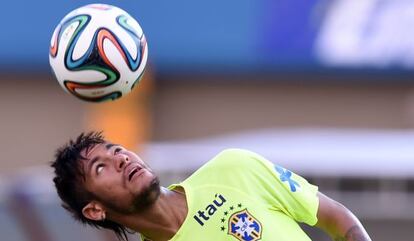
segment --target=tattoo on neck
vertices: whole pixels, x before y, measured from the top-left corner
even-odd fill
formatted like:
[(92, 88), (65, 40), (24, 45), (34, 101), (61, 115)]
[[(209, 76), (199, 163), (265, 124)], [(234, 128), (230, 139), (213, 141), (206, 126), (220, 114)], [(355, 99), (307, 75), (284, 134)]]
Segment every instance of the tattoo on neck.
[(354, 225), (347, 231), (344, 237), (343, 236), (337, 237), (336, 236), (335, 241), (371, 241), (371, 240), (361, 228), (360, 226), (356, 225)]

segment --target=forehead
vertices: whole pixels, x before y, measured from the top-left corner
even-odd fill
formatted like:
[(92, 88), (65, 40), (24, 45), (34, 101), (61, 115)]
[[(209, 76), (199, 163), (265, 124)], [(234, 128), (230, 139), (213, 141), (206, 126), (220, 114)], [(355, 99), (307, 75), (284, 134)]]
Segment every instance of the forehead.
[(115, 144), (105, 141), (107, 142), (101, 143), (99, 143), (94, 145), (89, 148), (82, 150), (81, 154), (86, 160), (87, 161), (93, 159), (95, 156), (103, 154), (108, 151), (111, 147), (115, 145)]
[(89, 159), (92, 154), (96, 152), (99, 152), (100, 148), (101, 150), (102, 148), (105, 144), (106, 143), (101, 143), (88, 147), (90, 148), (86, 148), (81, 151), (82, 156), (86, 158), (87, 159)]

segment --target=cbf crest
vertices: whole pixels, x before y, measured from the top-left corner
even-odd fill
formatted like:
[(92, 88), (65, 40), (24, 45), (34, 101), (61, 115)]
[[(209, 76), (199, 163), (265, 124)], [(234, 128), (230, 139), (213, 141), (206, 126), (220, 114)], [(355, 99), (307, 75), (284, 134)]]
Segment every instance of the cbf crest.
[(235, 213), (230, 217), (229, 221), (228, 234), (233, 236), (241, 241), (255, 241), (261, 239), (262, 231), (262, 225), (253, 215), (249, 213), (247, 209), (245, 209)]

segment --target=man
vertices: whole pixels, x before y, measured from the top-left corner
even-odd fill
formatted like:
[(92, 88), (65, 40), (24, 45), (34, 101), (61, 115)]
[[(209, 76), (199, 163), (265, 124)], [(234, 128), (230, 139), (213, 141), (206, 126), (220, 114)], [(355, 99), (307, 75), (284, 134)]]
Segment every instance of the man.
[(233, 149), (223, 151), (207, 163), (182, 183), (165, 188), (160, 186), (158, 178), (146, 164), (134, 153), (118, 145), (105, 140), (100, 133), (93, 132), (79, 136), (58, 150), (52, 166), (55, 170), (54, 182), (64, 207), (77, 219), (84, 223), (113, 230), (120, 239), (127, 239), (126, 232), (130, 230), (139, 232), (144, 240), (161, 241), (171, 240), (176, 241), (254, 241), (258, 240), (269, 241), (310, 241), (309, 237), (303, 232), (298, 223), (303, 223), (320, 228), (336, 241), (372, 241), (358, 219), (345, 207), (322, 194), (315, 187), (299, 176), (283, 168), (273, 164), (257, 154), (245, 150)]

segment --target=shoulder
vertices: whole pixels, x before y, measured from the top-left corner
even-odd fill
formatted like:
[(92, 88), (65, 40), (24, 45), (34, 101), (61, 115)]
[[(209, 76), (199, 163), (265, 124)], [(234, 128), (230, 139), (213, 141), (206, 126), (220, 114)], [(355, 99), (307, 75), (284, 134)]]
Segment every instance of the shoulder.
[(268, 168), (274, 165), (264, 157), (259, 154), (249, 150), (243, 149), (232, 148), (230, 149), (226, 149), (222, 151), (209, 161), (208, 165), (224, 167), (231, 168), (234, 170), (241, 168), (243, 169), (247, 168), (251, 169), (252, 168), (257, 168), (264, 167)]
[(247, 159), (250, 155), (250, 151), (243, 149), (232, 148), (230, 149), (225, 149), (220, 152), (210, 160), (207, 164), (214, 165), (226, 164), (236, 162)]
[(263, 158), (258, 154), (252, 151), (251, 151), (244, 149), (232, 148), (228, 148), (230, 149), (226, 149), (217, 154), (212, 160), (223, 159), (229, 160), (236, 159), (240, 160), (241, 159), (261, 158)]
[(206, 183), (213, 184), (217, 181), (220, 185), (226, 182), (230, 183), (234, 180), (239, 180), (241, 176), (244, 178), (255, 177), (259, 177), (273, 168), (273, 165), (263, 157), (256, 153), (248, 150), (242, 149), (232, 148), (230, 149), (226, 149), (222, 151), (215, 156), (204, 165), (193, 173), (193, 174), (182, 183), (184, 185), (190, 184), (194, 186), (201, 185), (205, 185)]

